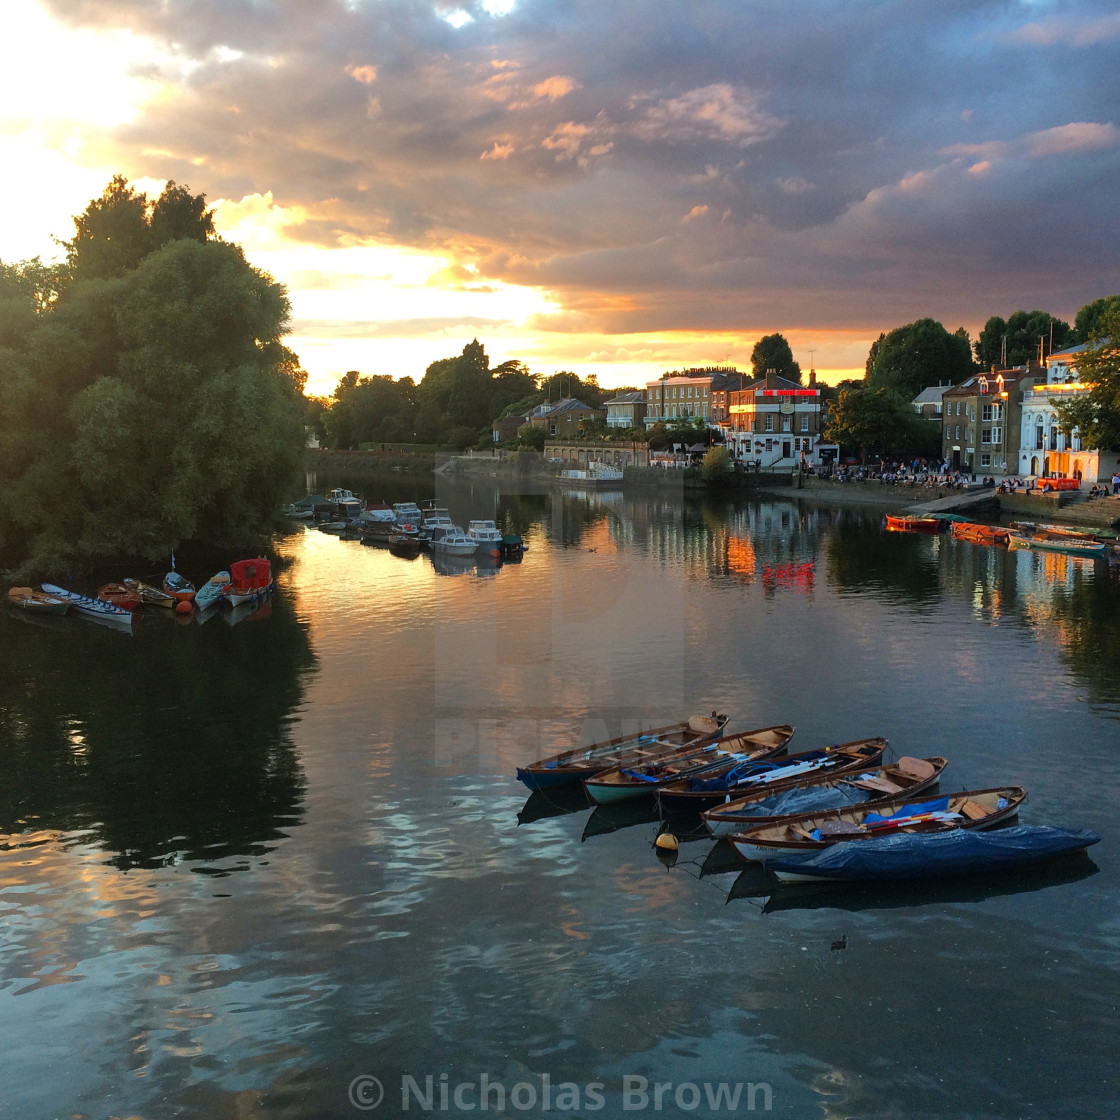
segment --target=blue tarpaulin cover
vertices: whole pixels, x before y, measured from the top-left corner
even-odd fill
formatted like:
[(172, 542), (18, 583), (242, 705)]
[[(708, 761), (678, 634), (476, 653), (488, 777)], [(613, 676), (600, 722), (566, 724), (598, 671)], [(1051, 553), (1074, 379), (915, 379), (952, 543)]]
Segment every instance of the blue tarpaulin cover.
[(796, 788), (774, 794), (760, 801), (751, 803), (743, 811), (753, 816), (776, 816), (819, 812), (858, 804), (869, 799), (869, 793), (847, 785)]
[(867, 813), (863, 823), (868, 824), (887, 821), (898, 818), (936, 812), (942, 812), (948, 810), (949, 799), (948, 795), (923, 802), (910, 802), (883, 816), (873, 811)]
[(783, 872), (837, 880), (881, 880), (938, 877), (1001, 870), (1080, 850), (1099, 842), (1100, 836), (1088, 830), (1073, 830), (1041, 825), (1020, 825), (991, 831), (956, 829), (938, 833), (895, 833), (882, 837), (837, 842), (818, 852), (768, 860), (768, 868), (779, 875)]

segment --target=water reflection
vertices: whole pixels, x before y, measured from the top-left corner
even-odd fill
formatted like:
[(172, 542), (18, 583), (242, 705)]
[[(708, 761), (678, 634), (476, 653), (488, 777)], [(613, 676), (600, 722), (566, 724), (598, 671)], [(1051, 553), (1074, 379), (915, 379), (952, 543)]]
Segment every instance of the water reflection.
[[(304, 782), (288, 730), (301, 698), (304, 676), (314, 663), (306, 635), (283, 599), (207, 626), (178, 626), (173, 615), (149, 608), (131, 639), (66, 618), (64, 627), (34, 631), (9, 618), (0, 618), (0, 697), (0, 827), (12, 836), (39, 830), (81, 836), (107, 850), (118, 868), (151, 867), (185, 860), (210, 862), (263, 853), (300, 819)], [(263, 612), (271, 613), (267, 627), (231, 627)]]

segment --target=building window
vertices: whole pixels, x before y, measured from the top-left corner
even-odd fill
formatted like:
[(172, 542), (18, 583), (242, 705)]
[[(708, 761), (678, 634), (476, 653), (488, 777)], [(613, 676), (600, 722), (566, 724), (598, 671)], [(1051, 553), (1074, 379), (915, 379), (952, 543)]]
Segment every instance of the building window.
[(771, 433), (774, 429), (773, 420), (774, 420), (773, 415), (767, 414), (765, 418), (764, 430)]
[(954, 438), (959, 440), (961, 437), (961, 429), (960, 425), (955, 425), (955, 434)]
[(934, 406), (934, 416), (941, 416), (943, 411), (943, 405), (940, 403), (936, 403)]
[(996, 421), (1002, 420), (1003, 416), (1003, 405), (997, 403), (992, 406), (992, 419)]
[(991, 430), (986, 428), (981, 430), (981, 444), (989, 444), (991, 441)]
[(991, 457), (990, 453), (982, 453), (980, 456), (980, 464), (984, 467), (991, 467)]
[(1049, 450), (1054, 451), (1058, 450), (1058, 429), (1055, 427), (1051, 427), (1050, 432)]
[(1043, 426), (1040, 422), (1035, 429), (1035, 449), (1040, 450), (1044, 449), (1044, 433)]
[(800, 430), (803, 432), (809, 432), (809, 415), (806, 413), (801, 416)]
[(782, 431), (787, 433), (792, 431), (791, 417), (785, 415), (782, 419)]
[(991, 430), (991, 442), (994, 444), (1002, 444), (1002, 427), (993, 427)]
[(959, 416), (961, 415), (961, 402), (957, 400), (956, 405), (956, 415)]
[(982, 407), (982, 421), (989, 422), (992, 420), (992, 404), (984, 404)]

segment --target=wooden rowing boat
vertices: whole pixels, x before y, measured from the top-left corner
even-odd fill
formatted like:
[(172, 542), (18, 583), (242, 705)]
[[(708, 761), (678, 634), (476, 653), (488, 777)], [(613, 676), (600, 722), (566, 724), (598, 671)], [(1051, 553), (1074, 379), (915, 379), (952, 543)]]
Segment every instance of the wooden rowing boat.
[(131, 632), (133, 613), (111, 603), (70, 591), (49, 583), (41, 584), (43, 592), (52, 597), (67, 600), (73, 611), (90, 620), (109, 626)]
[(126, 587), (138, 594), (144, 604), (162, 607), (169, 609), (174, 607), (177, 600), (159, 588), (148, 584), (138, 579), (126, 578), (123, 582)]
[(53, 615), (63, 615), (67, 613), (70, 605), (68, 601), (62, 598), (50, 595), (42, 591), (37, 591), (30, 587), (11, 587), (8, 592), (9, 600), (12, 605), (30, 613)]
[(102, 601), (110, 603), (129, 611), (134, 611), (141, 607), (143, 600), (139, 592), (123, 583), (112, 582), (103, 585), (99, 588), (97, 597)]
[(1014, 530), (1009, 530), (1009, 547), (1013, 549), (1027, 549), (1037, 551), (1049, 551), (1093, 558), (1104, 557), (1107, 547), (1104, 543), (1077, 537), (1036, 533), (1029, 536)]
[(991, 546), (1007, 546), (1009, 538), (1009, 530), (1005, 527), (972, 522), (953, 522), (950, 527), (950, 532), (954, 538)]
[(517, 777), (531, 790), (544, 789), (581, 781), (630, 761), (653, 760), (700, 746), (717, 738), (727, 722), (728, 716), (714, 713), (712, 717), (695, 715), (681, 722), (647, 730), (630, 733), (549, 756), (517, 769)]
[(770, 726), (715, 739), (703, 746), (654, 760), (631, 759), (622, 765), (585, 780), (584, 785), (591, 797), (599, 804), (655, 794), (660, 787), (677, 780), (715, 771), (728, 764), (768, 758), (783, 752), (794, 733), (794, 726), (786, 724)]
[(986, 828), (1014, 817), (1026, 798), (1026, 790), (1013, 786), (958, 792), (931, 799), (895, 798), (872, 807), (862, 806), (816, 814), (806, 814), (735, 833), (728, 838), (743, 859), (765, 861), (775, 856), (817, 851), (839, 842), (852, 841), (899, 831), (935, 832), (955, 828)]
[(945, 530), (949, 523), (946, 519), (934, 517), (902, 516), (886, 515), (886, 529), (890, 531), (930, 534), (936, 534)]
[(876, 737), (849, 742), (794, 754), (779, 759), (730, 763), (713, 771), (669, 782), (658, 789), (657, 796), (663, 812), (700, 812), (721, 802), (760, 790), (771, 792), (788, 789), (801, 783), (846, 774), (854, 774), (878, 766), (889, 742), (884, 738)]
[[(768, 788), (735, 798), (706, 810), (701, 816), (712, 835), (723, 836), (812, 812), (823, 812), (853, 804), (870, 809), (879, 803), (903, 796), (911, 798), (936, 786), (947, 763), (944, 757), (915, 758), (903, 756), (897, 762), (868, 771), (838, 776), (825, 773), (819, 778), (786, 785), (782, 788)], [(805, 807), (787, 809), (791, 805)]]

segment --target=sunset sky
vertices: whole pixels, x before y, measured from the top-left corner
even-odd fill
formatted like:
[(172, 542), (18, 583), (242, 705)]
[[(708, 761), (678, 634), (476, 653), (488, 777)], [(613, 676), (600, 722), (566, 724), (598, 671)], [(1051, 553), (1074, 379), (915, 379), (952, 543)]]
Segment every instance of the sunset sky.
[(569, 369), (609, 386), (638, 384), (685, 365), (748, 364), (757, 337), (781, 331), (804, 368), (812, 364), (830, 381), (861, 370), (878, 333), (928, 315), (975, 337), (988, 316), (1039, 308), (1070, 320), (1085, 302), (1120, 291), (1120, 15), (1113, 0), (905, 0), (871, 3), (843, 0), (212, 0), (3, 0), (0, 20), (0, 260), (55, 256), (78, 214), (118, 170), (154, 197), (169, 178), (208, 198), (220, 232), (288, 288), (294, 310), (290, 343), (310, 374), (309, 391), (329, 393), (344, 371), (415, 377), (477, 336), (494, 362), (520, 358), (537, 374)]

